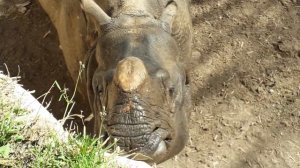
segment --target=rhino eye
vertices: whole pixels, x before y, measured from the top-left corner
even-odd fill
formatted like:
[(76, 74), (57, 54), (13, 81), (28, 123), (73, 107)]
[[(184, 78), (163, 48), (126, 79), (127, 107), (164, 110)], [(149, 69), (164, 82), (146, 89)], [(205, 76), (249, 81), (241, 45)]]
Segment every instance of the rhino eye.
[(172, 97), (173, 97), (175, 93), (175, 88), (172, 86), (168, 88), (168, 92), (171, 98)]
[(97, 93), (100, 95), (102, 95), (103, 91), (103, 87), (101, 85), (97, 85), (96, 88)]

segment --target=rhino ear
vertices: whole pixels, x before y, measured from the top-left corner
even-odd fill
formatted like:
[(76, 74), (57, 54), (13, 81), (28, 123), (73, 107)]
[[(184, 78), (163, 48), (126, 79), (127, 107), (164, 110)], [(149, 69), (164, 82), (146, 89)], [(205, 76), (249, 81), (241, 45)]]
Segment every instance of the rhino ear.
[(170, 1), (172, 2), (169, 2), (163, 11), (161, 16), (160, 19), (163, 23), (165, 23), (169, 26), (170, 30), (172, 30), (172, 26), (175, 19), (175, 17), (177, 13), (177, 5), (174, 1)]
[(98, 4), (93, 1), (95, 0), (80, 0), (81, 2), (81, 8), (86, 12), (93, 16), (97, 20), (98, 24), (103, 25), (109, 23), (111, 21), (111, 17), (106, 14), (103, 10)]

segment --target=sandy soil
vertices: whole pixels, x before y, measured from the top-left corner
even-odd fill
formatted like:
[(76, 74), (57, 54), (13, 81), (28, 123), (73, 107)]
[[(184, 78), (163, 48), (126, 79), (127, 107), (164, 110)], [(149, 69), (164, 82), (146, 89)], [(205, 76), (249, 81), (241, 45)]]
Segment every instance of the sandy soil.
[[(271, 168), (300, 167), (300, 6), (299, 0), (218, 0), (214, 1), (204, 0), (193, 0), (192, 5), (194, 32), (193, 64), (190, 71), (193, 88), (193, 110), (190, 122), (190, 142), (181, 154), (157, 167), (188, 167), (243, 168), (251, 167)], [(61, 84), (73, 89), (70, 77), (64, 65), (55, 30), (47, 17), (34, 1), (27, 9), (25, 13), (18, 12), (10, 17), (0, 20), (0, 69), (5, 70), (3, 63), (6, 63), (12, 76), (20, 74), (22, 83), (29, 89), (36, 90), (35, 96), (39, 96), (47, 91), (52, 84), (56, 80)], [(57, 90), (47, 98), (48, 103), (52, 97), (51, 108), (57, 117), (61, 117), (64, 110), (64, 103), (56, 101), (60, 95)], [(79, 114), (81, 110), (88, 112), (86, 104), (79, 98), (77, 107), (73, 112)]]

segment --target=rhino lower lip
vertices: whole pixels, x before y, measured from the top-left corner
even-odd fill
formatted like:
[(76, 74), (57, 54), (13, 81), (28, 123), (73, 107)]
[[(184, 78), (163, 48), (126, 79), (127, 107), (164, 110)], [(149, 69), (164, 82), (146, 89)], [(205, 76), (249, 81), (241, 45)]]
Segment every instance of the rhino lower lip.
[(167, 152), (167, 148), (168, 144), (165, 140), (167, 138), (168, 134), (169, 133), (165, 130), (161, 128), (157, 128), (151, 135), (149, 138), (148, 143), (148, 144), (143, 147), (143, 148), (138, 151), (141, 152), (141, 153), (153, 158), (157, 157)]
[(153, 157), (157, 157), (165, 153), (167, 149), (167, 146), (165, 141), (161, 141), (158, 146), (156, 151), (154, 152)]

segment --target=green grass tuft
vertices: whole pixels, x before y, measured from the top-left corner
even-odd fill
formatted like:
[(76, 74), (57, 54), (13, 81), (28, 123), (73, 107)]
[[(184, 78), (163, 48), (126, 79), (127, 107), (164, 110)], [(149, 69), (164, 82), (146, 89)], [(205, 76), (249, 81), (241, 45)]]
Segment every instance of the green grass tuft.
[(98, 138), (93, 138), (89, 136), (85, 136), (73, 134), (69, 138), (68, 143), (63, 143), (57, 140), (44, 146), (40, 146), (33, 149), (32, 152), (34, 156), (35, 160), (32, 162), (31, 166), (35, 168), (42, 167), (50, 167), (57, 168), (66, 167), (79, 168), (102, 167), (116, 167), (114, 162), (109, 160), (104, 157), (104, 153), (108, 151), (112, 146), (104, 147), (105, 143)]
[[(59, 168), (63, 167), (78, 168), (85, 168), (98, 167), (96, 168), (116, 167), (113, 158), (104, 157), (104, 153), (109, 151), (113, 145), (108, 145), (99, 138), (95, 138), (85, 135), (86, 134), (80, 135), (74, 133), (70, 133), (66, 143), (61, 140), (54, 134), (49, 133), (50, 137), (46, 143), (40, 144), (32, 140), (25, 135), (26, 129), (30, 129), (30, 127), (26, 126), (22, 123), (16, 121), (16, 117), (28, 114), (26, 110), (19, 107), (18, 101), (13, 99), (9, 94), (11, 90), (10, 83), (14, 83), (8, 78), (4, 80), (3, 76), (0, 76), (0, 167), (28, 167), (37, 168), (44, 167)], [(72, 101), (69, 101), (71, 106)]]

